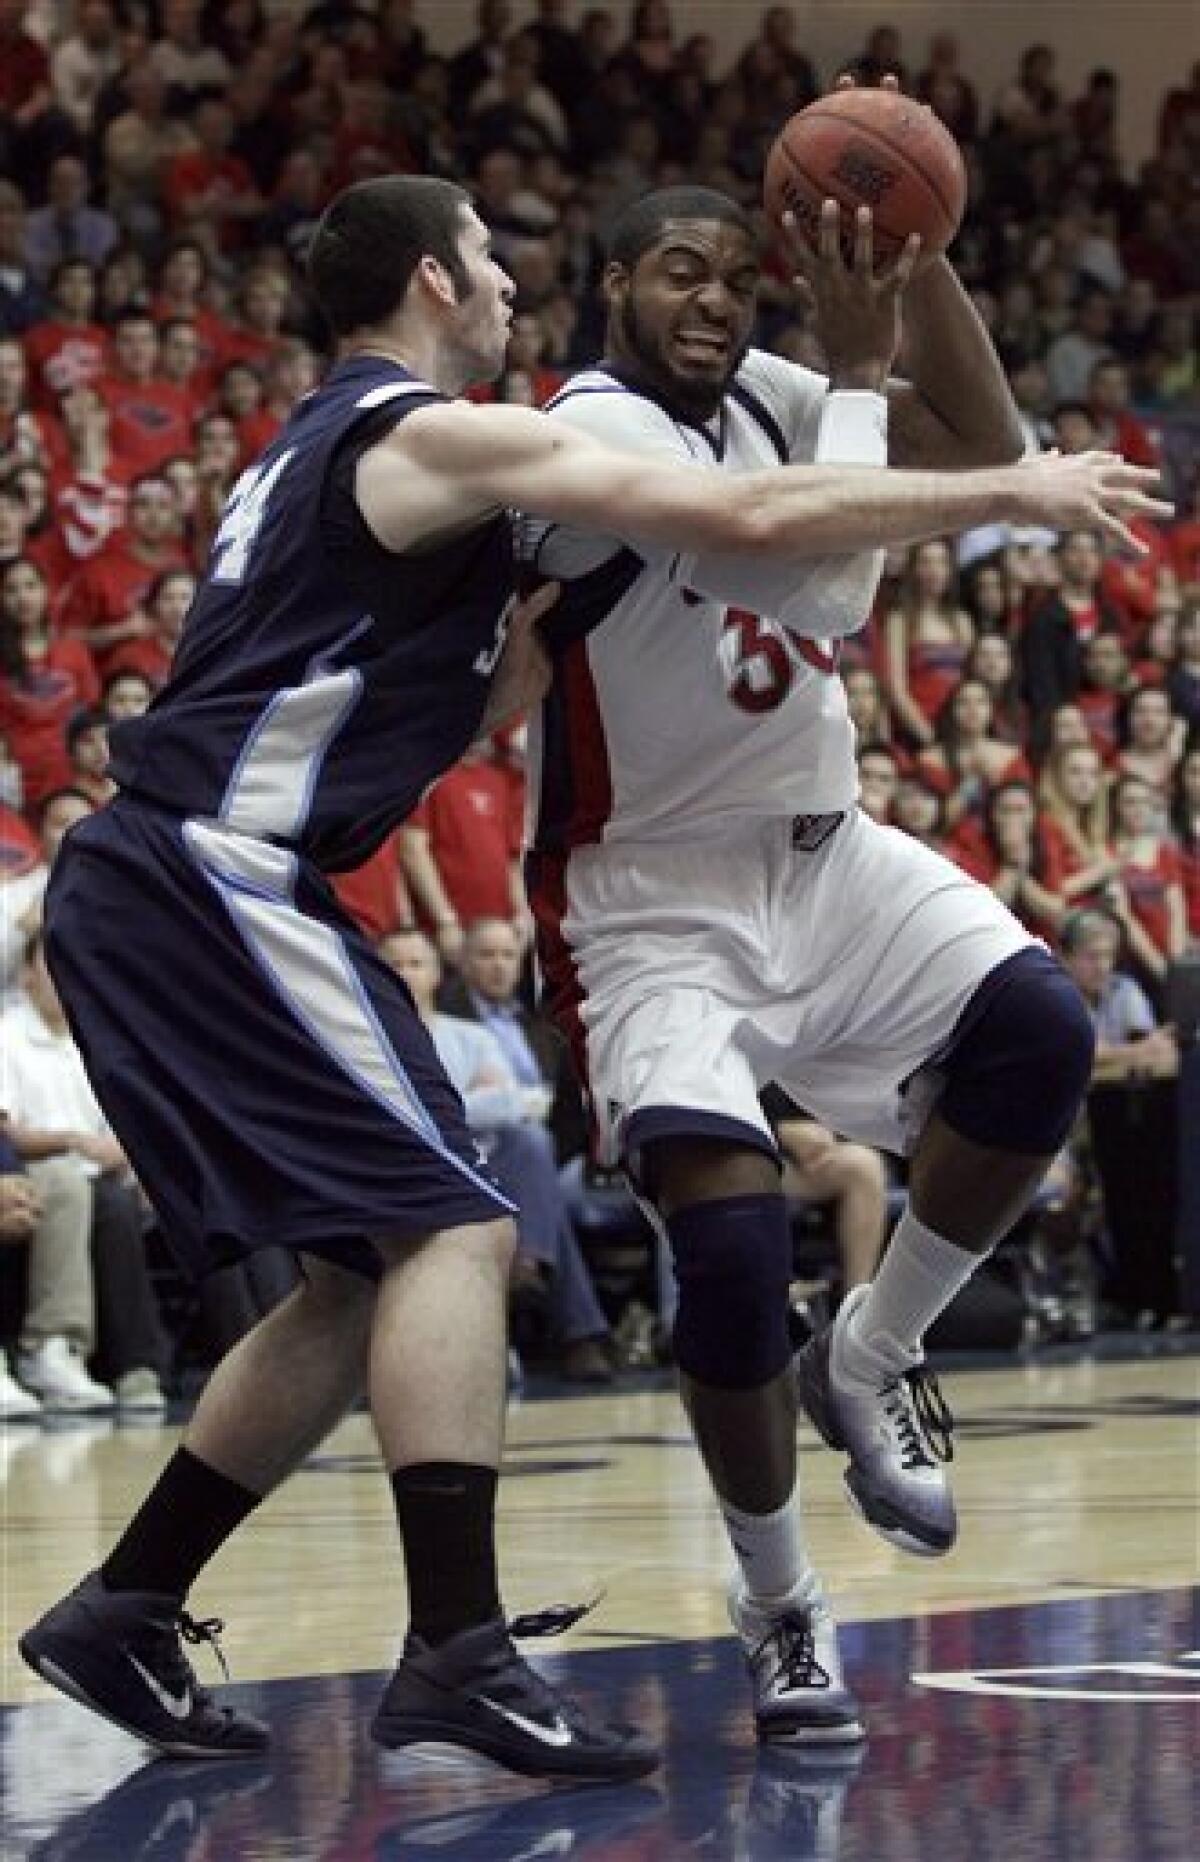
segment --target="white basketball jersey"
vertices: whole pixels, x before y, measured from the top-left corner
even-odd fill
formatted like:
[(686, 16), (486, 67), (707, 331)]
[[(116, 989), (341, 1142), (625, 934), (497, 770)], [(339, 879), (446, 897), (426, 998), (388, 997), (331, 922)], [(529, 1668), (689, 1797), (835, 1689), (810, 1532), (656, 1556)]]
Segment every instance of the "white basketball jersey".
[[(679, 555), (530, 519), (523, 526), (521, 553), (542, 577), (560, 579), (564, 591), (545, 623), (555, 669), (551, 691), (530, 731), (530, 840), (542, 852), (559, 852), (590, 842), (704, 839), (728, 833), (740, 820), (842, 810), (857, 794), (853, 733), (837, 668), (837, 638), (865, 623), (883, 559), (875, 554), (782, 563), (744, 557)], [(823, 377), (762, 352), (750, 351), (712, 422), (700, 427), (677, 420), (656, 401), (603, 368), (578, 374), (549, 405), (549, 417), (573, 423), (612, 447), (630, 451), (629, 506), (637, 507), (637, 461), (652, 456), (730, 475), (814, 460), (827, 384)]]

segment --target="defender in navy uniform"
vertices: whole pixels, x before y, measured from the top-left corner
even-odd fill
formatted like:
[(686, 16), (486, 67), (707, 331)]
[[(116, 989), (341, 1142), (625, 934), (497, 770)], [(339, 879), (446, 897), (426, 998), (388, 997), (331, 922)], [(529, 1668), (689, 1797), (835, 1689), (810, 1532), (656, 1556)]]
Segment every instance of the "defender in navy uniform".
[[(372, 1729), (383, 1745), (456, 1741), (531, 1775), (620, 1779), (650, 1770), (656, 1753), (633, 1729), (596, 1722), (542, 1681), (514, 1650), (499, 1602), (492, 1529), (505, 1381), (505, 1284), (514, 1242), (509, 1206), (476, 1158), (462, 1111), (403, 986), (338, 908), (325, 875), (363, 860), (470, 742), (532, 696), (534, 609), (516, 605), (507, 506), (651, 545), (792, 557), (904, 541), (1046, 505), (1046, 469), (946, 477), (805, 466), (724, 479), (643, 459), (631, 497), (630, 460), (525, 408), (478, 408), (448, 398), (502, 367), (512, 285), (489, 255), (487, 231), (457, 187), (428, 179), (388, 178), (348, 189), (326, 212), (309, 255), (313, 290), (342, 346), (337, 367), (233, 492), (167, 688), (146, 715), (113, 733), (118, 799), (70, 836), (47, 897), (47, 956), (99, 1097), (177, 1249), (198, 1272), (272, 1242), (297, 1250), (304, 1284), (233, 1349), (213, 1375), (178, 1451), (104, 1564), (21, 1638), (23, 1656), (49, 1682), (169, 1755), (240, 1756), (266, 1746), (267, 1728), (201, 1689), (182, 1646), (215, 1633), (183, 1608), (191, 1583), (216, 1550), (340, 1418), (365, 1383), (396, 1501), (409, 1585), (410, 1635)], [(1108, 496), (1100, 466), (1073, 458), (1050, 470), (1073, 524), (1098, 522)]]

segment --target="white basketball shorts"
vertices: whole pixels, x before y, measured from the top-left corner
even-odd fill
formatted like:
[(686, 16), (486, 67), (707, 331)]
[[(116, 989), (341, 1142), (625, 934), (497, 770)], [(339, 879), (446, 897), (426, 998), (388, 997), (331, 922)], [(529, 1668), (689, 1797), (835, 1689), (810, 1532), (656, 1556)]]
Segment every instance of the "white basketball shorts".
[(775, 1148), (758, 1101), (759, 1088), (774, 1082), (835, 1132), (902, 1154), (912, 1149), (937, 1094), (936, 1061), (968, 1000), (993, 968), (1035, 941), (993, 893), (924, 845), (854, 810), (815, 852), (793, 849), (791, 822), (748, 823), (736, 840), (685, 844), (602, 844), (575, 849), (568, 858), (562, 931), (579, 983), (590, 1093), (606, 1162), (656, 1136), (725, 1135)]

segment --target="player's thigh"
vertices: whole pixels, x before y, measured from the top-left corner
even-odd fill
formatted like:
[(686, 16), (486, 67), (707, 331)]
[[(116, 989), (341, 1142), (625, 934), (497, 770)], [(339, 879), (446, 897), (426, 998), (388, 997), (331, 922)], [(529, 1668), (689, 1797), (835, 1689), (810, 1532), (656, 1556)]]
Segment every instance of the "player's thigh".
[(873, 1046), (885, 1063), (890, 1055), (929, 1055), (948, 1037), (963, 1007), (991, 970), (1034, 940), (990, 890), (923, 844), (858, 812), (827, 845), (828, 858), (806, 886), (802, 869), (793, 868), (786, 893), (808, 917), (812, 932), (799, 958), (803, 970), (790, 976), (792, 1001), (803, 1004), (803, 1036), (811, 1052)]
[(991, 971), (1034, 941), (991, 891), (921, 844), (860, 814), (827, 844), (828, 856), (817, 873), (790, 875), (797, 911), (803, 910), (812, 928), (804, 972), (793, 969), (789, 989), (762, 1017), (763, 1052), (757, 1057), (797, 1100), (841, 1135), (899, 1153), (910, 1150), (939, 1086), (933, 1066), (968, 1003)]
[(743, 1018), (739, 1009), (682, 981), (668, 987), (660, 983), (651, 995), (619, 995), (597, 1003), (588, 1035), (589, 1085), (603, 1153), (610, 1160), (668, 1142), (706, 1139), (775, 1153), (774, 1143), (759, 1104), (756, 1080), (740, 1039)]

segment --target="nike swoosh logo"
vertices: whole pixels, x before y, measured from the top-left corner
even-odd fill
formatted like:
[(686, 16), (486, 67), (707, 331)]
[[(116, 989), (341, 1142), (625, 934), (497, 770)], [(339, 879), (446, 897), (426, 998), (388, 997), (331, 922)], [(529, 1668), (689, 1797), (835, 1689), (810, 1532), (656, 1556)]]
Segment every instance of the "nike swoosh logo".
[(186, 1686), (180, 1696), (173, 1695), (132, 1653), (126, 1653), (129, 1662), (165, 1711), (174, 1718), (181, 1721), (187, 1718), (192, 1710), (192, 1697), (190, 1689)]
[(574, 1735), (560, 1714), (556, 1715), (553, 1724), (548, 1726), (533, 1720), (482, 1694), (477, 1697), (478, 1702), (500, 1715), (518, 1728), (543, 1744), (558, 1748), (566, 1747), (572, 1743)]

